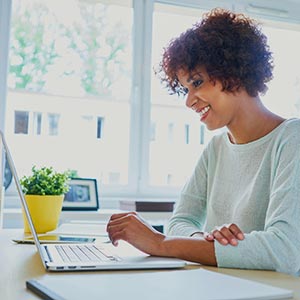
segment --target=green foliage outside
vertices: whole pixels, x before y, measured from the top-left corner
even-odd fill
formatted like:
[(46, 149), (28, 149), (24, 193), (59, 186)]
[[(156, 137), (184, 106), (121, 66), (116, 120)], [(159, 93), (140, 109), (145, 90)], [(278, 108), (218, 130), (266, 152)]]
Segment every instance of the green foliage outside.
[(61, 195), (67, 193), (69, 189), (68, 183), (67, 182), (69, 178), (69, 171), (61, 173), (56, 172), (52, 167), (48, 167), (36, 168), (36, 166), (32, 166), (32, 174), (28, 176), (23, 176), (20, 181), (22, 188), (24, 194), (31, 195)]
[[(24, 14), (18, 15), (18, 17), (12, 19), (12, 32), (11, 55), (11, 60), (9, 70), (10, 75), (13, 80), (16, 89), (25, 89), (35, 91), (41, 91), (43, 88), (46, 80), (45, 77), (48, 71), (49, 66), (53, 64), (58, 55), (55, 50), (55, 45), (53, 40), (45, 41), (45, 27), (43, 24), (43, 19), (48, 15), (48, 10), (44, 5), (40, 5), (32, 12), (30, 6)], [(30, 21), (33, 13), (35, 17), (36, 26), (32, 26)]]
[(37, 92), (46, 92), (49, 79), (62, 80), (79, 80), (80, 87), (84, 93), (96, 96), (110, 96), (113, 83), (124, 77), (131, 76), (124, 57), (125, 50), (130, 42), (129, 33), (120, 22), (109, 27), (107, 10), (109, 6), (98, 3), (79, 3), (80, 18), (67, 25), (60, 17), (56, 15), (56, 11), (48, 7), (46, 2), (28, 2), (16, 1), (16, 13), (13, 14), (12, 23), (9, 72), (9, 88), (22, 89)]

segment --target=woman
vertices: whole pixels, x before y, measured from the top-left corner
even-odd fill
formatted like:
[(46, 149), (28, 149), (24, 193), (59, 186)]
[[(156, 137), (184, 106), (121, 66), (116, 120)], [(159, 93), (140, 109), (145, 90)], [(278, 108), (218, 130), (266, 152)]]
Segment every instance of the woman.
[(172, 41), (164, 51), (161, 67), (162, 80), (172, 92), (186, 95), (186, 106), (196, 112), (209, 131), (225, 127), (227, 131), (214, 137), (204, 151), (199, 160), (191, 177), (183, 189), (178, 203), (169, 224), (167, 236), (154, 230), (135, 213), (113, 214), (107, 226), (108, 235), (115, 246), (121, 238), (143, 251), (152, 255), (175, 257), (204, 264), (223, 267), (254, 269), (266, 269), (295, 274), (300, 271), (300, 119), (285, 119), (271, 112), (262, 104), (259, 95), (266, 91), (266, 83), (272, 79), (273, 62), (266, 39), (254, 21), (244, 16), (220, 9), (216, 9), (204, 16), (203, 20)]

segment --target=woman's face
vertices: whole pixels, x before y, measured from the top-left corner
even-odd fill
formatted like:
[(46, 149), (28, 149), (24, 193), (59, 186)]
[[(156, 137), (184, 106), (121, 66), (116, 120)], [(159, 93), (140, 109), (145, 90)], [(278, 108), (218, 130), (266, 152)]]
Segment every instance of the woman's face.
[(190, 73), (182, 69), (177, 74), (179, 81), (187, 90), (186, 101), (186, 106), (194, 110), (200, 117), (200, 121), (204, 123), (210, 131), (226, 126), (228, 127), (234, 119), (238, 110), (239, 102), (234, 94), (222, 90), (222, 84), (218, 81), (214, 82), (210, 81), (209, 77), (204, 68), (199, 68), (198, 70)]

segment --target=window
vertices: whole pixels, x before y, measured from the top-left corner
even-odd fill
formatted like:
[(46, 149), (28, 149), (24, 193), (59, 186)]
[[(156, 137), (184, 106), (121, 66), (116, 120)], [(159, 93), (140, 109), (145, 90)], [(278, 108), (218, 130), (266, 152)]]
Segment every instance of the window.
[[(20, 177), (29, 172), (33, 164), (52, 166), (59, 170), (71, 169), (77, 172), (78, 176), (97, 178), (101, 187), (100, 194), (101, 198), (126, 197), (176, 197), (191, 173), (201, 153), (215, 132), (208, 132), (195, 113), (186, 108), (183, 98), (169, 95), (162, 86), (154, 71), (160, 61), (162, 50), (171, 38), (175, 37), (198, 21), (203, 13), (214, 7), (223, 7), (246, 13), (261, 21), (275, 59), (274, 79), (269, 85), (269, 91), (261, 98), (270, 109), (285, 117), (300, 116), (300, 44), (294, 41), (300, 40), (300, 16), (292, 1), (278, 2), (276, 7), (283, 4), (291, 19), (266, 8), (272, 2), (262, 0), (263, 10), (251, 11), (247, 1), (225, 0), (202, 1), (102, 0), (70, 0), (66, 2), (35, 0), (12, 0), (10, 23), (8, 18), (10, 14), (9, 1), (0, 0), (4, 7), (0, 12), (0, 18), (5, 21), (1, 27), (0, 71), (8, 69), (7, 80), (0, 80), (0, 128), (4, 127)], [(4, 56), (8, 47), (8, 57)]]
[(58, 135), (59, 131), (59, 121), (60, 115), (58, 114), (53, 113), (49, 113), (48, 116), (48, 133), (51, 137), (52, 136)]
[(172, 179), (173, 175), (171, 174), (167, 174), (167, 179), (166, 183), (167, 185), (171, 185), (172, 183)]
[(184, 127), (185, 130), (184, 131), (185, 135), (184, 133), (185, 139), (185, 144), (187, 144), (188, 146), (190, 139), (190, 126), (189, 124), (185, 124)]
[[(80, 176), (97, 178), (104, 185), (116, 184), (128, 186), (130, 131), (130, 107), (132, 83), (132, 43), (133, 11), (132, 2), (128, 0), (120, 1), (91, 1), (71, 0), (62, 5), (59, 1), (27, 0), (12, 0), (9, 59), (7, 84), (8, 85), (5, 117), (6, 136), (10, 143), (16, 164), (20, 168), (19, 176), (29, 172), (33, 164), (52, 166), (57, 170), (75, 169)], [(26, 162), (16, 146), (20, 143), (17, 133), (33, 135), (24, 144), (23, 152), (27, 153)], [(11, 130), (11, 111), (15, 111), (15, 129)], [(107, 140), (103, 140), (104, 119), (107, 119)], [(112, 181), (109, 174), (118, 174)], [(37, 153), (43, 148), (43, 158)], [(68, 13), (66, 17), (66, 5), (68, 5)], [(56, 139), (54, 148), (52, 138)], [(101, 139), (104, 143), (96, 143)]]
[(102, 134), (103, 121), (103, 118), (101, 117), (97, 117), (97, 139), (101, 139), (102, 137), (103, 132)]
[(264, 33), (268, 36), (270, 47), (273, 51), (274, 55), (274, 79), (269, 84), (269, 91), (262, 97), (265, 104), (273, 111), (287, 118), (290, 117), (300, 117), (300, 70), (299, 72), (300, 59), (299, 55), (300, 51), (300, 44), (294, 42), (300, 40), (300, 28), (288, 28), (284, 23), (278, 29), (278, 24), (277, 24), (264, 20)]
[(168, 126), (168, 139), (169, 143), (173, 143), (174, 139), (174, 123), (169, 123)]
[[(166, 125), (168, 134), (161, 140), (151, 140), (149, 148), (149, 185), (152, 189), (159, 188), (161, 193), (168, 190), (179, 190), (190, 175), (201, 151), (205, 147), (196, 142), (198, 138), (190, 133), (196, 132), (199, 127), (199, 120), (195, 114), (186, 109), (183, 99), (174, 95), (170, 96), (162, 87), (158, 79), (152, 71), (151, 76), (151, 102), (150, 113), (152, 122), (156, 119), (157, 129), (158, 132), (163, 132)], [(190, 27), (196, 22), (205, 10), (194, 8), (186, 8), (174, 5), (155, 3), (153, 8), (152, 43), (152, 55), (151, 66), (155, 69), (160, 62), (162, 49), (169, 42), (171, 38), (178, 36), (181, 32)]]
[(33, 121), (33, 134), (36, 135), (41, 135), (42, 129), (42, 113), (38, 112), (34, 112), (33, 115), (34, 120)]
[(14, 133), (17, 134), (28, 134), (28, 133), (29, 113), (25, 111), (15, 111), (15, 126)]
[(200, 143), (202, 146), (205, 142), (205, 127), (202, 123), (200, 126)]

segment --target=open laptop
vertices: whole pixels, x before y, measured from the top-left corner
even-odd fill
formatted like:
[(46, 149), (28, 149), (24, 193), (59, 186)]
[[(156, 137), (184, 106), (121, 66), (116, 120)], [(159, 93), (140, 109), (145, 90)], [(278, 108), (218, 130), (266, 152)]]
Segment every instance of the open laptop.
[(147, 255), (125, 243), (121, 243), (121, 247), (115, 247), (110, 243), (91, 243), (69, 244), (41, 244), (33, 224), (27, 204), (25, 200), (15, 166), (4, 135), (0, 129), (1, 139), (8, 163), (12, 173), (21, 202), (31, 230), (38, 253), (46, 270), (51, 271), (65, 271), (96, 270), (144, 269), (156, 269), (179, 268), (186, 266), (186, 261), (173, 258), (156, 257)]

